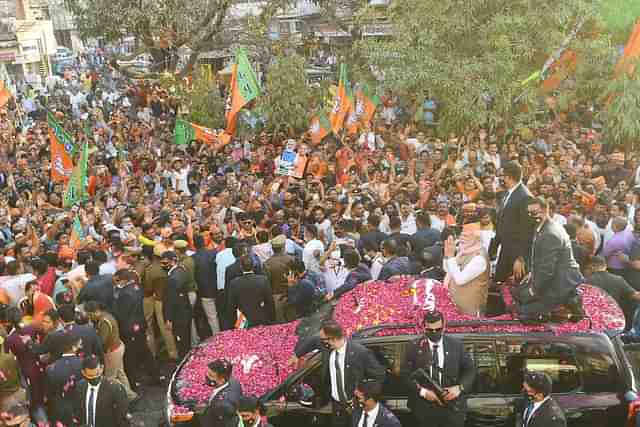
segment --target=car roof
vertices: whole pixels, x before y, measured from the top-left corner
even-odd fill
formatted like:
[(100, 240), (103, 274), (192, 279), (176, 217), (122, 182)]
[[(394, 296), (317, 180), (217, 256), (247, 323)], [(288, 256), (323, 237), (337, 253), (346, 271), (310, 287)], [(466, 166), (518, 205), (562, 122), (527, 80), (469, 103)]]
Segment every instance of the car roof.
[[(420, 325), (427, 309), (436, 309), (442, 312), (447, 322), (447, 329), (454, 332), (520, 333), (549, 332), (556, 335), (595, 332), (616, 334), (622, 331), (625, 325), (624, 314), (613, 298), (604, 291), (594, 286), (582, 285), (577, 290), (582, 299), (585, 318), (576, 322), (528, 324), (520, 321), (511, 313), (491, 318), (472, 316), (460, 312), (451, 299), (447, 288), (443, 283), (427, 279), (402, 278), (392, 282), (374, 282), (359, 286), (339, 300), (334, 312), (334, 317), (345, 329), (348, 335), (370, 328), (393, 324), (407, 325), (403, 328), (387, 327), (383, 333), (387, 335), (410, 333)], [(512, 304), (509, 288), (503, 288), (502, 293), (506, 305)]]

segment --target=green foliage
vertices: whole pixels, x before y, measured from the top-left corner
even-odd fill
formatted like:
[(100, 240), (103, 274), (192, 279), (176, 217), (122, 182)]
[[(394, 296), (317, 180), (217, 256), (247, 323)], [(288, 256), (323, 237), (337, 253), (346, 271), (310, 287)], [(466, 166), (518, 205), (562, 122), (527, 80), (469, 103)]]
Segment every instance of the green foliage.
[[(536, 1), (526, 0), (405, 0), (393, 2), (389, 9), (390, 18), (394, 29), (394, 37), (383, 40), (367, 40), (360, 45), (370, 62), (384, 73), (384, 85), (404, 94), (415, 94), (419, 97), (427, 91), (442, 102), (440, 130), (460, 132), (470, 126), (488, 124), (494, 126), (504, 121), (509, 125), (527, 120), (514, 104), (516, 98), (532, 103), (528, 119), (535, 113), (537, 82), (523, 86), (522, 82), (533, 73), (541, 70), (548, 57), (555, 52), (569, 39), (568, 48), (579, 50), (582, 62), (610, 68), (610, 64), (601, 64), (604, 54), (594, 58), (591, 49), (595, 44), (599, 50), (607, 42), (597, 45), (604, 36), (586, 38), (585, 34), (596, 20), (598, 0), (540, 0)], [(568, 37), (577, 27), (582, 28), (575, 38)], [(484, 99), (489, 94), (493, 102), (489, 109)]]
[(601, 13), (606, 30), (613, 34), (615, 42), (619, 44), (623, 44), (627, 41), (629, 34), (640, 14), (640, 2), (636, 0), (604, 0), (601, 5), (600, 13)]
[(188, 103), (189, 113), (185, 119), (196, 124), (210, 128), (217, 129), (225, 128), (226, 124), (225, 111), (225, 101), (221, 96), (215, 84), (209, 82), (204, 78), (197, 78), (194, 82), (192, 90), (185, 97)]
[(640, 76), (637, 71), (638, 63), (636, 65), (636, 72), (631, 75), (624, 73), (618, 78), (612, 81), (601, 100), (607, 108), (600, 114), (600, 119), (604, 119), (605, 129), (609, 143), (624, 144), (628, 150), (633, 148), (635, 143), (640, 139), (640, 122), (637, 117), (640, 117)]
[(297, 130), (303, 130), (308, 127), (313, 104), (316, 91), (307, 85), (305, 71), (305, 59), (298, 55), (276, 56), (268, 68), (267, 81), (263, 94), (258, 101), (259, 105), (259, 111), (265, 116), (267, 129), (272, 130), (290, 126)]

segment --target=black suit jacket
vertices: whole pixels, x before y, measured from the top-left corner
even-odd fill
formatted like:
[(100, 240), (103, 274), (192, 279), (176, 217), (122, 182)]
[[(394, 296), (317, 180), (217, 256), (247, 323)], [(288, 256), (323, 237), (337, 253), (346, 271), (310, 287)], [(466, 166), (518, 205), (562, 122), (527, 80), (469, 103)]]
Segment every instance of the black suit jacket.
[(102, 343), (97, 333), (95, 328), (88, 324), (81, 325), (73, 323), (65, 327), (65, 329), (82, 340), (82, 356), (96, 355), (102, 362), (104, 359), (104, 355)]
[(245, 274), (232, 280), (228, 285), (226, 292), (228, 297), (227, 314), (227, 318), (232, 326), (236, 320), (236, 309), (239, 309), (246, 316), (249, 326), (254, 326), (270, 324), (275, 320), (275, 308), (273, 296), (268, 280), (266, 276), (251, 273)]
[(242, 393), (241, 384), (234, 378), (230, 378), (227, 387), (219, 392), (208, 404), (207, 408), (201, 416), (200, 421), (200, 426), (233, 427), (237, 427), (238, 422), (237, 409)]
[(134, 337), (144, 332), (146, 328), (146, 322), (144, 317), (143, 302), (143, 292), (140, 287), (130, 284), (115, 291), (117, 296), (114, 300), (114, 307), (113, 312), (118, 324), (121, 337), (125, 339)]
[(496, 235), (492, 243), (490, 250), (491, 255), (495, 255), (499, 245), (501, 250), (496, 269), (496, 281), (501, 282), (506, 280), (512, 273), (514, 261), (519, 257), (523, 257), (527, 261), (529, 254), (529, 249), (533, 230), (529, 222), (527, 208), (529, 200), (533, 197), (527, 187), (521, 183), (514, 190), (505, 207), (503, 201), (508, 192), (504, 193), (502, 198), (498, 201), (498, 206), (496, 231)]
[(34, 343), (30, 344), (30, 349), (34, 354), (39, 355), (49, 354), (48, 364), (58, 360), (61, 356), (63, 351), (62, 346), (62, 340), (66, 331), (63, 329), (50, 332), (46, 335), (42, 343)]
[[(97, 395), (95, 414), (95, 427), (127, 427), (131, 424), (127, 418), (128, 406), (128, 400), (123, 386), (119, 383), (103, 377)], [(86, 404), (87, 398), (88, 383), (83, 378), (76, 388), (75, 393), (74, 405), (75, 417), (79, 422), (81, 426), (88, 425)]]
[[(396, 416), (387, 408), (381, 403), (379, 403), (379, 409), (373, 426), (380, 427), (402, 427), (400, 422)], [(353, 410), (352, 417), (352, 426), (358, 426), (359, 421), (362, 417), (363, 412), (363, 408), (357, 408)]]
[(194, 275), (198, 290), (199, 297), (210, 298), (215, 298), (217, 291), (217, 275), (216, 268), (217, 268), (216, 259), (217, 251), (205, 249), (199, 249), (192, 257), (194, 261)]
[[(349, 400), (353, 399), (355, 389), (358, 383), (364, 379), (374, 379), (383, 384), (386, 374), (385, 368), (378, 361), (372, 351), (362, 345), (351, 340), (347, 340), (346, 347), (344, 382), (344, 388), (347, 399)], [(328, 397), (331, 398), (330, 370), (330, 359), (331, 351), (322, 346), (319, 336), (313, 336), (301, 342), (296, 346), (295, 353), (298, 357), (302, 356), (316, 349), (320, 349), (322, 353), (323, 372), (322, 385), (325, 390)]]
[(167, 280), (167, 286), (163, 298), (163, 308), (165, 320), (170, 321), (174, 324), (180, 323), (186, 325), (190, 325), (192, 317), (192, 308), (188, 296), (188, 278), (187, 274), (183, 268), (177, 267), (172, 271)]
[(103, 274), (90, 278), (78, 294), (78, 304), (85, 303), (89, 301), (96, 301), (104, 304), (108, 311), (113, 310), (114, 298), (112, 275), (108, 274)]
[(75, 389), (81, 379), (82, 359), (77, 356), (63, 356), (52, 364), (47, 367), (46, 372), (46, 393), (50, 407), (53, 421), (60, 421), (63, 425), (70, 426), (76, 424), (73, 422), (74, 414)]
[(567, 425), (564, 412), (553, 398), (550, 398), (540, 406), (533, 414), (529, 420), (528, 424), (524, 426), (523, 421), (524, 413), (525, 409), (519, 410), (516, 419), (516, 427), (567, 427)]
[[(462, 342), (452, 337), (445, 335), (443, 339), (444, 362), (442, 380), (442, 387), (448, 387), (461, 384), (467, 393), (472, 390), (476, 372), (474, 362), (465, 350)], [(402, 367), (401, 377), (408, 380), (407, 385), (409, 389), (407, 406), (416, 413), (424, 413), (435, 408), (435, 405), (419, 396), (415, 383), (409, 379), (412, 373), (421, 368), (427, 369), (431, 367), (432, 355), (428, 340), (423, 337), (408, 344), (405, 362)], [(460, 411), (466, 411), (466, 400), (463, 393), (455, 402), (449, 402), (448, 407), (454, 405)]]
[(532, 275), (530, 282), (536, 296), (540, 297), (549, 303), (549, 309), (556, 305), (565, 301), (574, 293), (577, 286), (585, 281), (573, 256), (571, 241), (569, 237), (562, 226), (552, 221), (547, 221), (542, 226), (540, 232), (535, 235), (531, 253), (530, 271)]

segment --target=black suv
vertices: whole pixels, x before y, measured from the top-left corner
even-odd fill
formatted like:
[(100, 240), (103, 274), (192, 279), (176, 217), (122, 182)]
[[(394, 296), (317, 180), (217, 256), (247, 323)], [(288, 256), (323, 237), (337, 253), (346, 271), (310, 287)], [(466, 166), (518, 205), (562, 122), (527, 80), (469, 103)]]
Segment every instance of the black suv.
[[(565, 411), (569, 426), (592, 427), (635, 425), (635, 405), (640, 362), (640, 345), (623, 343), (620, 333), (605, 334), (587, 331), (557, 336), (551, 332), (517, 333), (456, 333), (456, 328), (469, 328), (469, 323), (448, 324), (448, 333), (462, 339), (477, 368), (477, 375), (473, 388), (467, 395), (469, 408), (466, 427), (515, 426), (516, 409), (522, 398), (522, 381), (525, 370), (545, 371), (553, 380), (553, 396)], [(277, 427), (305, 425), (303, 423), (327, 424), (330, 408), (329, 404), (320, 400), (321, 390), (321, 358), (319, 352), (308, 356), (303, 368), (292, 374), (284, 383), (265, 395), (263, 400), (270, 423)], [(386, 403), (400, 418), (405, 426), (410, 426), (408, 419), (406, 379), (399, 376), (408, 343), (418, 336), (395, 331), (406, 331), (411, 325), (383, 325), (362, 330), (354, 335), (353, 339), (370, 348), (388, 371), (383, 390)], [(295, 392), (301, 383), (313, 388), (315, 396), (306, 396), (305, 400), (316, 401), (315, 405), (304, 405), (298, 401)]]

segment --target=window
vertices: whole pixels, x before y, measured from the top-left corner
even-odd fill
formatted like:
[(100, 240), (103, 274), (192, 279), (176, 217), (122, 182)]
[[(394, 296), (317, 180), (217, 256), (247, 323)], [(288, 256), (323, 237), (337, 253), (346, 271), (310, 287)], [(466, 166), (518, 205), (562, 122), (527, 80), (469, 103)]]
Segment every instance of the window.
[(501, 373), (500, 392), (504, 394), (520, 394), (525, 372), (532, 371), (545, 372), (550, 376), (553, 382), (553, 393), (564, 393), (575, 391), (581, 387), (580, 374), (576, 361), (573, 348), (567, 344), (561, 343), (535, 342), (527, 342), (523, 340), (510, 342), (504, 341), (496, 341), (499, 369)]
[(488, 394), (500, 392), (500, 374), (496, 356), (496, 345), (494, 341), (485, 341), (473, 342), (465, 341), (465, 349), (474, 362), (476, 369), (476, 377), (472, 391), (473, 394)]
[(392, 343), (379, 343), (368, 345), (368, 347), (374, 354), (376, 358), (386, 369), (386, 376), (382, 394), (386, 397), (402, 397), (406, 398), (407, 392), (406, 378), (402, 377), (400, 372), (406, 356), (406, 351), (408, 342), (396, 342)]

